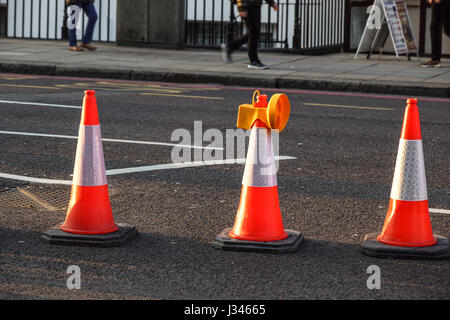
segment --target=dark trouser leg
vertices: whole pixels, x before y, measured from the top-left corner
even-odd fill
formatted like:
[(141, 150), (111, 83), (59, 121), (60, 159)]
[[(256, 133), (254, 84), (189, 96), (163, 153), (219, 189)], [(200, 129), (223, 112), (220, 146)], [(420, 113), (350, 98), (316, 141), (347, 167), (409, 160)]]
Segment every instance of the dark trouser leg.
[(447, 0), (446, 5), (444, 9), (443, 22), (443, 28), (446, 35), (450, 37), (450, 0)]
[(439, 11), (442, 10), (439, 5), (434, 5), (432, 9), (432, 17), (430, 27), (431, 39), (432, 53), (431, 58), (435, 61), (440, 61), (442, 52), (442, 29), (443, 25), (442, 16)]
[(248, 9), (247, 16), (244, 20), (247, 30), (247, 34), (244, 35), (228, 44), (228, 50), (232, 51), (247, 43), (248, 51), (250, 62), (257, 61), (259, 60), (257, 52), (258, 47), (258, 43), (260, 35), (261, 15), (261, 8), (257, 6), (250, 5)]
[(258, 50), (258, 42), (260, 37), (261, 19), (261, 8), (257, 6), (250, 5), (248, 9), (248, 17), (245, 21), (249, 36), (248, 41), (248, 53), (250, 62), (259, 61), (257, 50)]
[(89, 44), (92, 40), (94, 28), (98, 17), (95, 7), (93, 3), (86, 3), (88, 4), (83, 4), (83, 9), (89, 20), (86, 29), (83, 39), (83, 43), (85, 44)]
[(244, 35), (240, 37), (241, 38), (236, 39), (230, 43), (228, 45), (229, 50), (233, 51), (234, 50), (235, 50), (244, 44), (248, 42), (249, 35), (247, 34)]

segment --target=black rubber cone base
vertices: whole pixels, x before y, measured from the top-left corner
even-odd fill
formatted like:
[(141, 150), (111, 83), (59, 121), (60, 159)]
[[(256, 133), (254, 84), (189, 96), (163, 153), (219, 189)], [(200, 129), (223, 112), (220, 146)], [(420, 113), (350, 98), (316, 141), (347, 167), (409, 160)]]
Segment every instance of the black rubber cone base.
[(77, 234), (65, 232), (60, 229), (60, 225), (58, 225), (45, 232), (41, 236), (41, 240), (50, 244), (63, 245), (80, 246), (103, 247), (110, 247), (122, 245), (136, 237), (138, 233), (135, 227), (122, 224), (117, 224), (119, 228), (117, 231), (105, 234)]
[(287, 229), (285, 230), (288, 235), (286, 239), (275, 241), (250, 241), (231, 238), (229, 235), (231, 228), (227, 228), (221, 233), (210, 243), (214, 248), (222, 250), (231, 251), (260, 252), (258, 253), (291, 253), (297, 251), (304, 240), (304, 237), (297, 231)]
[(450, 252), (449, 239), (438, 235), (434, 235), (437, 239), (437, 243), (433, 245), (424, 247), (408, 247), (388, 245), (380, 242), (377, 239), (378, 233), (370, 233), (372, 234), (367, 234), (361, 244), (361, 250), (363, 254), (373, 257), (403, 259), (416, 259), (435, 260), (450, 259)]

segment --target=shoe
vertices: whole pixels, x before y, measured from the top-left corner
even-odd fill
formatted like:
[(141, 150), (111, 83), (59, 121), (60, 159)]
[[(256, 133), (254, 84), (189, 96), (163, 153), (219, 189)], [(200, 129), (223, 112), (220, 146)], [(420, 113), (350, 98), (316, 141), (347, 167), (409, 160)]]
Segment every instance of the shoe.
[(72, 51), (84, 51), (84, 49), (79, 46), (69, 46), (69, 50)]
[(97, 48), (88, 44), (85, 44), (83, 43), (79, 46), (86, 49), (90, 51), (95, 51)]
[(221, 43), (222, 58), (225, 63), (230, 63), (232, 62), (231, 55), (231, 49), (230, 51), (227, 45), (223, 43), (222, 45)]
[(422, 67), (431, 68), (437, 68), (441, 67), (440, 61), (436, 60), (432, 60), (432, 59), (428, 61), (421, 64)]
[(264, 69), (268, 69), (269, 67), (261, 62), (261, 61), (257, 60), (259, 61), (254, 61), (249, 64), (248, 67), (249, 68), (264, 70)]

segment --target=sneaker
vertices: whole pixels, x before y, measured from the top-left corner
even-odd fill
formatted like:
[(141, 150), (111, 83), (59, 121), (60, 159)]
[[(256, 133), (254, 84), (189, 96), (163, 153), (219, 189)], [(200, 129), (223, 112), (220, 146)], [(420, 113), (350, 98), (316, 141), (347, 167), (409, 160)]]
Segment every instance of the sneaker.
[(248, 68), (264, 70), (264, 69), (268, 69), (269, 67), (261, 62), (261, 61), (257, 60), (259, 61), (254, 61), (249, 64), (248, 67)]
[(437, 68), (441, 67), (440, 61), (434, 60), (430, 60), (421, 64), (422, 67), (431, 68)]
[(232, 61), (231, 56), (231, 52), (227, 46), (227, 45), (223, 43), (222, 45), (221, 43), (222, 58), (225, 63), (231, 63)]

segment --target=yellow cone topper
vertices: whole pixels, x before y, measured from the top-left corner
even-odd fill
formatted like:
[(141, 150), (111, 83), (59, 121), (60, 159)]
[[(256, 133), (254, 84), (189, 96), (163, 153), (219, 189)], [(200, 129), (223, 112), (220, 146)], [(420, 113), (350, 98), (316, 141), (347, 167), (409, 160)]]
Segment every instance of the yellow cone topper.
[[(273, 129), (281, 131), (284, 129), (288, 121), (290, 112), (290, 102), (285, 94), (274, 94), (271, 98), (269, 102), (267, 102), (267, 95), (261, 95), (257, 89), (253, 95), (252, 104), (244, 104), (239, 106), (237, 125), (238, 128), (249, 130), (251, 128), (256, 120), (262, 121), (268, 129)], [(255, 103), (255, 96), (258, 97)]]

